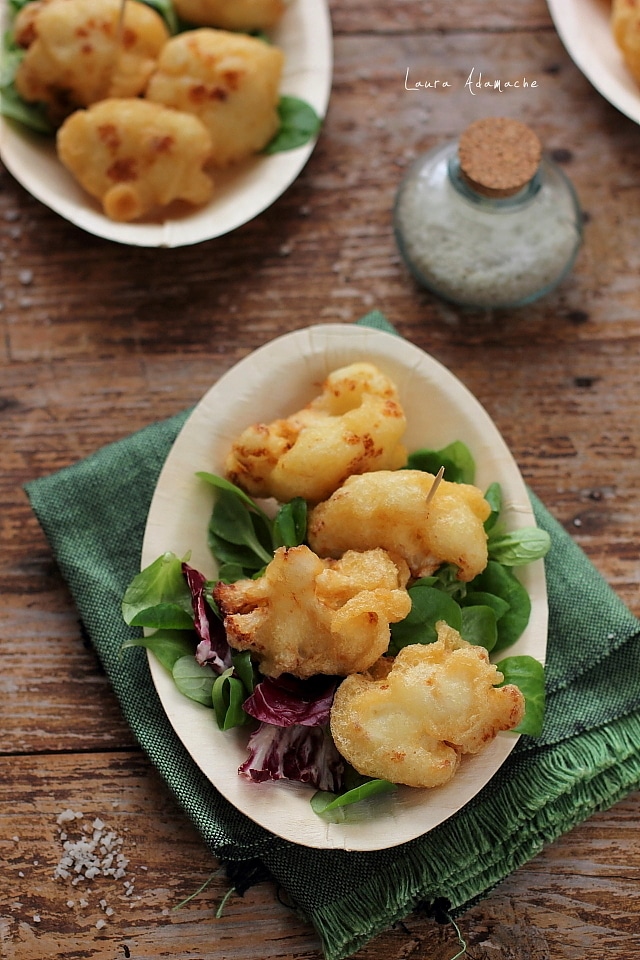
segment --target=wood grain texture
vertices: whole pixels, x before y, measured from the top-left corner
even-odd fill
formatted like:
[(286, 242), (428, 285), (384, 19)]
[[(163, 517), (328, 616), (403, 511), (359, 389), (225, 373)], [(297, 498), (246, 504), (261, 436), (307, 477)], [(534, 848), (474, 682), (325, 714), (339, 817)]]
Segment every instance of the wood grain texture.
[[(0, 594), (0, 715), (0, 955), (3, 960), (161, 958), (188, 960), (321, 960), (318, 938), (265, 884), (229, 900), (219, 920), (214, 915), (229, 886), (222, 874), (181, 910), (172, 910), (218, 868), (194, 829), (135, 743), (94, 653), (84, 639), (68, 592), (22, 489), (23, 482), (66, 466), (134, 430), (192, 405), (225, 370), (267, 339), (311, 323), (354, 320), (373, 306), (383, 310), (403, 333), (450, 368), (480, 399), (504, 435), (529, 483), (633, 611), (638, 614), (640, 521), (638, 354), (640, 335), (640, 131), (598, 95), (572, 64), (555, 33), (544, 0), (435, 2), (331, 0), (336, 58), (330, 110), (317, 147), (299, 179), (270, 209), (229, 236), (179, 250), (133, 250), (82, 233), (34, 200), (0, 167), (0, 369)], [(456, 135), (471, 119), (499, 112), (529, 122), (572, 180), (586, 212), (585, 241), (573, 273), (553, 295), (519, 311), (462, 311), (417, 288), (400, 259), (392, 232), (394, 194), (411, 161), (421, 152)], [(640, 957), (640, 796), (634, 794), (555, 841), (458, 920), (472, 960), (635, 960)], [(124, 839), (133, 893), (104, 877), (86, 895), (52, 876), (62, 851), (56, 818), (67, 807), (104, 820)], [(417, 912), (358, 951), (359, 960), (449, 959), (459, 950), (453, 930)], [(536, 89), (473, 95), (464, 86), (471, 69), (493, 79), (535, 78)], [(405, 90), (406, 70), (415, 80), (449, 80), (450, 89)]]

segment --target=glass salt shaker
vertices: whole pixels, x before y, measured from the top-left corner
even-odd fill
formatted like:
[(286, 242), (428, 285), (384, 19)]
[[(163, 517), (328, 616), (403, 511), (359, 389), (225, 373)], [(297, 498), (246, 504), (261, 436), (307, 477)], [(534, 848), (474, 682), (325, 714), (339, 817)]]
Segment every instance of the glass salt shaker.
[(532, 302), (553, 289), (570, 272), (582, 240), (582, 211), (571, 183), (555, 163), (543, 153), (538, 136), (522, 122), (507, 118), (490, 117), (472, 123), (456, 142), (447, 143), (418, 159), (401, 183), (394, 207), (394, 230), (399, 249), (409, 269), (423, 286), (440, 296), (461, 305), (480, 307), (513, 307)]

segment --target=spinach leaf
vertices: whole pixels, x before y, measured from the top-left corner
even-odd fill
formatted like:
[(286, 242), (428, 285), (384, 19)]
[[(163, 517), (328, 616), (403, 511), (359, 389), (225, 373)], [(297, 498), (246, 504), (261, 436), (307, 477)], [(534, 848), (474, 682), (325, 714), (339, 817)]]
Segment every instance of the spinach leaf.
[(212, 707), (212, 689), (218, 675), (207, 665), (200, 666), (192, 655), (180, 657), (173, 665), (172, 673), (174, 681), (179, 691), (187, 697), (208, 707)]
[(173, 552), (166, 552), (137, 575), (127, 587), (122, 603), (122, 614), (126, 623), (131, 626), (143, 626), (155, 629), (193, 629), (193, 612), (191, 594), (182, 572), (182, 562)]
[(236, 582), (238, 580), (246, 578), (246, 572), (244, 567), (240, 564), (236, 562), (226, 562), (220, 564), (218, 571), (218, 580), (228, 584)]
[(340, 822), (348, 818), (341, 808), (343, 808), (383, 793), (389, 793), (397, 790), (397, 785), (385, 780), (377, 779), (372, 779), (366, 781), (342, 794), (337, 794), (327, 791), (317, 791), (310, 800), (311, 806), (316, 814), (333, 822)]
[(472, 644), (483, 646), (490, 652), (495, 646), (497, 641), (497, 621), (495, 612), (491, 607), (482, 605), (462, 606), (461, 613), (461, 624), (460, 633), (463, 639)]
[(307, 523), (307, 504), (303, 498), (297, 497), (281, 506), (275, 518), (273, 525), (273, 544), (274, 550), (280, 546), (289, 547), (294, 547), (303, 543), (306, 537)]
[(232, 662), (235, 673), (244, 686), (246, 693), (245, 697), (253, 693), (257, 680), (256, 675), (249, 651), (245, 651), (232, 653)]
[(488, 545), (489, 558), (509, 567), (513, 567), (527, 564), (543, 557), (548, 553), (551, 545), (550, 537), (548, 533), (536, 527), (528, 527), (518, 529), (503, 535), (489, 536)]
[(484, 523), (484, 528), (487, 533), (494, 527), (499, 517), (502, 507), (502, 493), (501, 486), (498, 482), (494, 482), (486, 490), (484, 497), (491, 509), (491, 513)]
[(219, 564), (236, 565), (243, 570), (242, 577), (250, 576), (252, 572), (261, 569), (264, 565), (264, 560), (256, 555), (250, 548), (230, 543), (219, 537), (212, 528), (212, 523), (210, 522), (208, 533), (208, 545)]
[(466, 596), (467, 590), (467, 584), (458, 578), (458, 567), (453, 564), (443, 564), (435, 573), (432, 577), (418, 580), (414, 585), (426, 582), (426, 580), (433, 580), (433, 585), (459, 602)]
[(239, 487), (222, 477), (205, 471), (198, 471), (195, 475), (213, 486), (219, 489), (233, 494), (241, 500), (251, 509), (262, 514), (264, 518), (268, 521), (267, 515), (261, 512), (253, 500)]
[(247, 693), (241, 680), (233, 676), (234, 669), (232, 666), (216, 678), (211, 691), (211, 699), (219, 729), (225, 731), (248, 723), (251, 718), (242, 710), (242, 704), (246, 698)]
[(489, 607), (493, 610), (497, 620), (510, 609), (509, 603), (501, 597), (482, 591), (470, 591), (459, 601), (462, 606), (475, 606), (480, 605)]
[(194, 632), (174, 630), (159, 630), (151, 635), (126, 641), (122, 646), (122, 650), (134, 647), (144, 647), (150, 650), (165, 668), (172, 671), (176, 661), (182, 657), (193, 656), (197, 642), (197, 638)]
[(515, 684), (523, 693), (526, 705), (525, 716), (514, 732), (536, 737), (541, 734), (544, 720), (545, 698), (544, 668), (542, 664), (532, 657), (525, 655), (504, 658), (496, 664), (497, 668), (504, 676), (504, 681), (500, 686), (507, 684)]
[(485, 592), (498, 597), (508, 604), (509, 609), (502, 614), (497, 622), (497, 641), (494, 648), (494, 653), (515, 643), (526, 627), (529, 621), (531, 609), (531, 602), (527, 591), (510, 569), (493, 560), (489, 560), (486, 569), (470, 583), (471, 590)]
[(410, 454), (407, 463), (407, 468), (425, 471), (436, 475), (441, 467), (444, 467), (444, 479), (450, 482), (473, 483), (475, 476), (475, 462), (468, 447), (461, 441), (455, 441), (440, 450), (421, 449)]
[(252, 516), (243, 503), (235, 494), (224, 491), (219, 491), (213, 510), (211, 524), (219, 538), (231, 544), (248, 547), (265, 562), (269, 562), (271, 557), (260, 542), (256, 529), (252, 521)]
[(279, 99), (278, 110), (280, 121), (279, 130), (262, 151), (266, 154), (273, 154), (293, 149), (307, 143), (317, 135), (321, 126), (321, 120), (311, 105), (299, 98), (283, 95)]
[(460, 630), (462, 623), (462, 615), (460, 606), (447, 594), (436, 588), (418, 583), (408, 590), (412, 605), (409, 613), (405, 619), (391, 625), (391, 640), (388, 651), (393, 655), (405, 646), (416, 643), (430, 643), (437, 640), (436, 623), (442, 619), (453, 628)]

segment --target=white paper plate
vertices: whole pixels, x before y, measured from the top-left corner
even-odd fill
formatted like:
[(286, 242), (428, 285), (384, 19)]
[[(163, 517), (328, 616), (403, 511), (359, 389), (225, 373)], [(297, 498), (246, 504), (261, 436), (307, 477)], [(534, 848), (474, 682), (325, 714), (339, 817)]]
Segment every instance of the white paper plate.
[(600, 94), (629, 118), (640, 123), (640, 89), (625, 65), (621, 52), (614, 40), (610, 24), (610, 4), (604, 0), (546, 0), (557, 31), (567, 51), (580, 70)]
[[(160, 222), (122, 224), (110, 220), (101, 211), (101, 207), (86, 194), (56, 158), (54, 140), (33, 134), (18, 124), (0, 117), (0, 155), (6, 167), (31, 194), (60, 215), (90, 233), (120, 243), (149, 247), (174, 247), (193, 244), (223, 235), (254, 218), (274, 202), (298, 176), (313, 150), (314, 141), (287, 152), (256, 158), (217, 177), (216, 193), (208, 204), (182, 216)], [(286, 57), (280, 93), (298, 97), (311, 104), (321, 118), (325, 115), (330, 94), (332, 71), (332, 42), (330, 18), (326, 0), (291, 0), (279, 25), (271, 34), (274, 43), (283, 49)], [(8, 21), (7, 0), (0, 0), (4, 28)]]
[[(439, 448), (460, 439), (470, 447), (477, 464), (476, 483), (484, 490), (494, 480), (502, 484), (505, 505), (503, 515), (510, 529), (535, 523), (523, 479), (501, 436), (481, 405), (451, 373), (423, 351), (394, 335), (362, 327), (336, 324), (316, 326), (280, 337), (252, 353), (223, 376), (197, 405), (173, 446), (158, 481), (148, 518), (141, 560), (143, 568), (169, 549), (181, 557), (191, 550), (190, 564), (212, 578), (216, 568), (207, 546), (207, 528), (214, 497), (213, 489), (195, 476), (196, 471), (222, 472), (222, 463), (231, 443), (246, 426), (259, 420), (268, 421), (297, 410), (318, 393), (318, 387), (331, 371), (356, 360), (372, 360), (397, 383), (408, 421), (406, 440), (409, 450), (425, 447)], [(464, 759), (452, 783), (430, 791), (402, 787), (380, 804), (366, 809), (366, 817), (359, 823), (328, 824), (313, 813), (309, 801), (313, 791), (309, 786), (281, 781), (256, 784), (237, 777), (237, 767), (245, 760), (247, 732), (235, 730), (224, 733), (217, 728), (212, 711), (180, 695), (169, 674), (150, 653), (149, 662), (156, 688), (172, 725), (190, 754), (216, 788), (247, 816), (281, 837), (311, 847), (368, 850), (394, 846), (429, 831), (469, 801), (489, 780), (509, 755), (518, 737), (502, 733), (482, 754)], [(539, 561), (522, 568), (522, 579), (532, 599), (532, 616), (526, 632), (508, 653), (531, 655), (544, 663), (547, 632), (547, 605), (543, 562)]]

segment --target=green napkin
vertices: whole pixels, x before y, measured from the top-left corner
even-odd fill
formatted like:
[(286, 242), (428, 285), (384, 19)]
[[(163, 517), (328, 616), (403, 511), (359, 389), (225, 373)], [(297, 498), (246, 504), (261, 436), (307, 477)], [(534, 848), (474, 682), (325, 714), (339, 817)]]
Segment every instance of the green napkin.
[[(241, 878), (237, 889), (247, 888), (251, 876), (271, 875), (285, 890), (298, 911), (315, 925), (328, 960), (346, 957), (419, 904), (446, 899), (455, 917), (551, 841), (596, 811), (607, 808), (640, 784), (640, 622), (629, 612), (575, 544), (532, 493), (537, 524), (550, 533), (553, 547), (546, 560), (550, 613), (547, 674), (548, 706), (543, 734), (538, 740), (522, 737), (511, 756), (487, 786), (457, 814), (426, 835), (395, 848), (378, 852), (315, 851), (277, 838), (239, 813), (205, 779), (173, 732), (155, 692), (143, 649), (137, 648), (120, 657), (121, 645), (135, 633), (122, 622), (120, 606), (124, 588), (137, 572), (146, 517), (160, 469), (187, 415), (183, 412), (102, 449), (82, 462), (25, 486), (86, 627), (136, 737), (200, 831), (210, 850)], [(360, 322), (392, 330), (383, 316), (375, 311)]]

